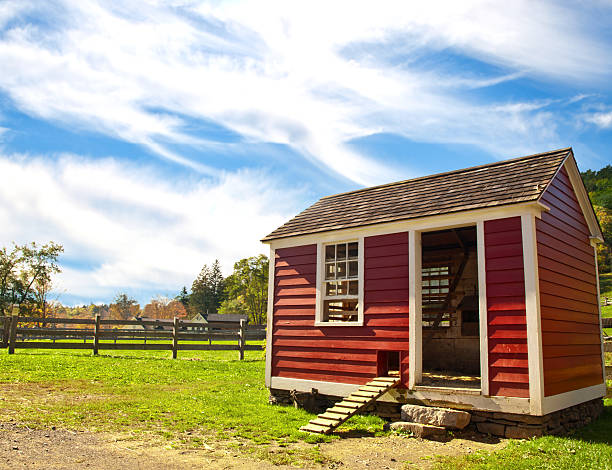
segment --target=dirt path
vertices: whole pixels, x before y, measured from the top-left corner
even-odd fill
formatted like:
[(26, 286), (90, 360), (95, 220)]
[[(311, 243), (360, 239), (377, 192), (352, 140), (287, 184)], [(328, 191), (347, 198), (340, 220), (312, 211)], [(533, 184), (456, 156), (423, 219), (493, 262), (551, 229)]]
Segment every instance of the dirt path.
[(242, 452), (240, 447), (223, 442), (201, 445), (198, 449), (184, 448), (173, 448), (165, 441), (119, 434), (82, 432), (51, 429), (33, 430), (15, 423), (0, 423), (0, 469), (90, 469), (94, 470), (133, 469), (265, 469), (283, 469), (296, 468), (286, 465), (273, 463), (275, 453), (282, 457), (288, 453), (294, 455), (305, 468), (320, 469), (383, 470), (413, 468), (431, 468), (434, 455), (462, 455), (479, 449), (494, 450), (505, 444), (465, 433), (447, 442), (424, 441), (399, 435), (384, 437), (347, 437), (318, 445), (323, 464), (298, 458), (312, 451), (314, 446), (302, 443), (286, 448), (267, 448), (265, 460), (256, 459), (257, 452)]

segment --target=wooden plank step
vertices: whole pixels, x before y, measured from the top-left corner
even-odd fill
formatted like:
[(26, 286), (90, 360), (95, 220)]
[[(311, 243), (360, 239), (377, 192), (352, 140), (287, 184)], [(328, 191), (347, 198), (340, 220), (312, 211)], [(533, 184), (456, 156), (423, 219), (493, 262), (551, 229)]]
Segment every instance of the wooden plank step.
[(387, 391), (388, 388), (386, 387), (372, 386), (365, 385), (367, 386), (363, 386), (358, 390), (363, 391), (367, 391), (379, 393)]
[[(385, 382), (379, 382), (375, 380), (374, 380), (365, 384), (365, 386), (369, 386), (378, 388), (385, 389), (393, 385), (394, 384), (392, 384)], [(361, 386), (360, 389), (362, 388)]]
[(380, 382), (375, 380), (373, 381), (368, 383), (367, 385), (377, 386), (380, 387), (389, 388), (390, 384), (386, 382)]
[(368, 398), (353, 396), (351, 395), (343, 400), (343, 401), (347, 401), (364, 404), (370, 403), (375, 398)]
[(336, 404), (335, 407), (340, 407), (352, 409), (357, 409), (361, 407), (362, 405), (357, 403), (345, 401), (344, 400)]
[(399, 382), (399, 377), (377, 377), (372, 380), (376, 381), (380, 381), (389, 383), (393, 383)]
[(308, 423), (315, 425), (325, 426), (330, 427), (335, 427), (341, 423), (337, 422), (339, 421), (320, 418), (319, 417), (314, 419), (313, 419)]
[(352, 393), (351, 392), (351, 396), (355, 396), (374, 399), (374, 398), (378, 398), (379, 394), (375, 392), (373, 392), (361, 391), (359, 390)]
[(341, 414), (347, 417), (351, 415), (353, 411), (352, 409), (344, 408), (339, 408), (336, 406), (333, 407), (328, 409), (327, 412), (338, 413), (336, 414)]
[(331, 431), (330, 427), (326, 426), (321, 426), (312, 424), (308, 423), (310, 424), (301, 427), (299, 431), (302, 431), (320, 434), (326, 434), (330, 432)]
[(323, 413), (318, 415), (319, 418), (329, 419), (338, 421), (342, 421), (347, 419), (349, 417), (345, 414), (342, 414), (331, 412), (331, 408), (329, 409)]

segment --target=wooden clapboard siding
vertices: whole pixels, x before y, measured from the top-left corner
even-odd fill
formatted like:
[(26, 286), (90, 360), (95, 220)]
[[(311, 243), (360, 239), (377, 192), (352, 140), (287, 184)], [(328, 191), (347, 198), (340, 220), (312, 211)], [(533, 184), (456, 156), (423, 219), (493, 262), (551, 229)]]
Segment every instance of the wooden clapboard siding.
[(379, 351), (399, 351), (401, 379), (407, 383), (408, 373), (408, 237), (407, 233), (364, 238), (364, 325), (347, 327), (339, 326), (315, 327), (316, 279), (316, 245), (310, 245), (276, 250), (275, 261), (272, 365), (272, 375), (281, 377), (358, 384), (364, 384), (377, 375), (380, 368), (377, 359)]
[(603, 383), (602, 372), (596, 278), (594, 255), (589, 238), (590, 233), (566, 170), (562, 168), (542, 196), (541, 201), (551, 210), (543, 213), (541, 219), (536, 219), (536, 231), (541, 312), (544, 377), (544, 395), (549, 396)]
[(487, 302), (489, 377), (489, 395), (516, 397), (529, 397), (529, 378), (527, 360), (525, 293), (522, 247), (521, 217), (515, 217), (484, 222)]

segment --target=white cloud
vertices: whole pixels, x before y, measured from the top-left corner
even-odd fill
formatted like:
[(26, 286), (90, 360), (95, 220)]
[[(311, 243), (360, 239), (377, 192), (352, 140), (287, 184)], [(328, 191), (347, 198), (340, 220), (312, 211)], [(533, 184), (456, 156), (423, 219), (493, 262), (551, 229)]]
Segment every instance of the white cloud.
[(585, 120), (603, 129), (612, 128), (612, 111), (608, 112), (601, 112), (593, 113), (589, 115), (585, 116)]
[(56, 283), (57, 291), (92, 299), (112, 298), (117, 292), (128, 288), (166, 291), (190, 285), (204, 263), (209, 264), (218, 257), (227, 275), (237, 259), (265, 252), (265, 247), (258, 241), (293, 215), (300, 194), (297, 189), (289, 190), (275, 186), (264, 173), (245, 171), (227, 174), (214, 184), (205, 179), (169, 180), (154, 171), (108, 159), (88, 162), (77, 156), (63, 156), (54, 161), (36, 157), (0, 156), (0, 172), (3, 182), (0, 186), (0, 239), (6, 243), (12, 240), (18, 243), (55, 241), (65, 246), (63, 258), (66, 264)]
[[(211, 175), (217, 171), (169, 150), (163, 142), (206, 144), (200, 138), (187, 135), (179, 115), (211, 120), (235, 131), (251, 141), (288, 144), (319, 165), (342, 174), (362, 185), (395, 179), (396, 171), (345, 146), (348, 140), (378, 132), (394, 132), (419, 141), (471, 143), (493, 151), (516, 152), (554, 140), (554, 118), (544, 110), (519, 101), (502, 106), (481, 105), (457, 92), (529, 75), (567, 82), (593, 82), (609, 77), (610, 54), (588, 28), (592, 19), (554, 3), (508, 2), (501, 9), (498, 2), (478, 0), (463, 2), (389, 2), (384, 4), (352, 1), (191, 3), (169, 6), (165, 2), (117, 3), (64, 0), (62, 10), (42, 11), (58, 24), (52, 30), (35, 23), (11, 28), (0, 41), (0, 86), (21, 109), (36, 116), (88, 128), (146, 146), (159, 155)], [(410, 55), (451, 49), (510, 70), (497, 76), (472, 77), (461, 71), (424, 70), (409, 61), (405, 67), (359, 50), (363, 44)], [(357, 50), (348, 57), (346, 47)]]

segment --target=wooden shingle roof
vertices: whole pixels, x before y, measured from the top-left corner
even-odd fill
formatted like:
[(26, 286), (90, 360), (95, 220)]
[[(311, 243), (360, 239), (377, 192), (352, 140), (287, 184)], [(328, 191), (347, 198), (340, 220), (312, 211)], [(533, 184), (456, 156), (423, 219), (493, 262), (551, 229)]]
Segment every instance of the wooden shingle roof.
[(457, 212), (468, 210), (537, 200), (564, 161), (572, 152), (571, 147), (544, 153), (423, 177), (343, 193), (324, 197), (266, 236), (262, 241), (320, 232)]

